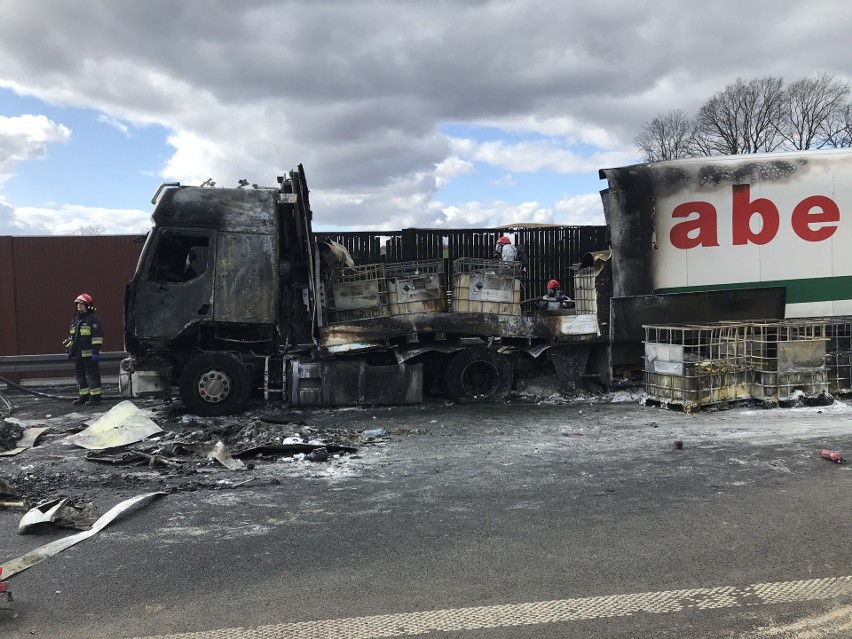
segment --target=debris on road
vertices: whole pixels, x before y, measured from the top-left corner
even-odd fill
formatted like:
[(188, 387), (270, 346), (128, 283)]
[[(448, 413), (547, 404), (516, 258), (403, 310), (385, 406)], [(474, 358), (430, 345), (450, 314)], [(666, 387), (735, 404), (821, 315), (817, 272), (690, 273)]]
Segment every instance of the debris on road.
[(52, 500), (39, 504), (30, 510), (22, 517), (18, 527), (18, 532), (22, 534), (38, 524), (53, 523), (57, 526), (82, 530), (89, 530), (97, 517), (97, 510), (93, 503), (87, 503), (81, 506), (72, 503), (70, 499), (66, 497)]
[(319, 447), (307, 454), (304, 458), (308, 461), (317, 462), (323, 462), (328, 460), (329, 456), (328, 450), (324, 447)]
[(68, 500), (68, 498), (60, 498), (38, 504), (27, 512), (20, 520), (18, 528), (18, 533), (22, 534), (35, 525), (54, 521), (59, 510)]
[(822, 449), (820, 452), (820, 456), (824, 459), (837, 463), (846, 463), (846, 461), (839, 452), (826, 449)]
[(0, 478), (0, 497), (10, 497), (12, 498), (21, 497), (21, 493), (13, 486), (4, 479)]
[(175, 442), (175, 446), (186, 449), (186, 450), (217, 461), (229, 470), (245, 470), (245, 464), (241, 461), (234, 458), (220, 439), (213, 444), (205, 443), (197, 443)]
[[(8, 417), (0, 428), (0, 456), (14, 456), (34, 446), (37, 441), (42, 434), (49, 429), (48, 427), (36, 428), (29, 428), (25, 430), (20, 426), (18, 420), (11, 421), (14, 419)], [(5, 443), (10, 441), (12, 434), (16, 431), (21, 432), (14, 440), (17, 445), (8, 446), (4, 446)]]
[(121, 502), (109, 510), (94, 523), (90, 529), (55, 541), (42, 546), (22, 556), (3, 563), (3, 569), (2, 580), (5, 580), (47, 559), (96, 534), (134, 506), (166, 494), (162, 492), (153, 492), (136, 496)]
[(314, 451), (321, 448), (326, 450), (328, 454), (353, 453), (357, 452), (357, 447), (339, 445), (315, 443), (316, 444), (298, 443), (293, 443), (276, 444), (271, 443), (253, 447), (234, 453), (236, 457), (247, 457), (265, 454), (279, 455), (286, 454), (305, 454), (305, 460)]
[(683, 448), (683, 442), (680, 440), (675, 440), (674, 443), (674, 448), (678, 450), (684, 449)]
[(27, 508), (27, 502), (21, 499), (22, 495), (16, 488), (0, 477), (0, 508)]
[(92, 450), (101, 450), (123, 446), (142, 441), (155, 434), (163, 432), (161, 428), (130, 401), (126, 400), (116, 405), (98, 419), (86, 429), (79, 433), (67, 436), (65, 440), (78, 446)]

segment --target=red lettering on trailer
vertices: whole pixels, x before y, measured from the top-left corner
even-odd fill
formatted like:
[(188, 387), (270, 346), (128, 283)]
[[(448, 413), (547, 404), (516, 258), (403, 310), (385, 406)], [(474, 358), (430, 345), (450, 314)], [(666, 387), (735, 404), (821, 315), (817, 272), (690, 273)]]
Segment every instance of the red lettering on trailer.
[[(747, 244), (766, 245), (777, 236), (781, 221), (778, 207), (768, 198), (751, 199), (749, 184), (732, 186), (732, 200), (731, 217), (733, 246)], [(672, 218), (689, 218), (675, 224), (670, 231), (670, 242), (675, 248), (684, 249), (719, 246), (716, 208), (707, 201), (691, 201), (678, 205), (672, 212)], [(840, 217), (839, 207), (829, 196), (813, 195), (805, 198), (794, 207), (790, 220), (792, 230), (800, 238), (809, 242), (817, 242), (829, 239), (836, 232)], [(751, 219), (758, 214), (761, 219), (761, 229), (755, 232), (751, 227)]]
[(686, 218), (696, 213), (698, 217), (677, 224), (670, 230), (670, 241), (675, 247), (684, 249), (695, 248), (699, 246), (718, 246), (717, 231), (717, 211), (710, 202), (696, 201), (687, 202), (676, 207), (671, 215), (675, 218)]
[[(732, 237), (734, 245), (743, 245), (750, 242), (757, 245), (764, 245), (771, 241), (777, 234), (780, 224), (778, 209), (771, 201), (765, 198), (750, 199), (750, 185), (733, 185), (732, 212)], [(760, 231), (755, 233), (751, 229), (751, 219), (756, 214), (760, 215), (762, 223)]]
[[(814, 242), (826, 240), (832, 236), (837, 229), (836, 223), (840, 221), (840, 212), (838, 206), (832, 199), (825, 196), (815, 195), (804, 199), (793, 209), (791, 224), (795, 233), (804, 240)], [(821, 209), (820, 213), (811, 211), (817, 208)], [(816, 224), (823, 224), (818, 228), (811, 228)]]

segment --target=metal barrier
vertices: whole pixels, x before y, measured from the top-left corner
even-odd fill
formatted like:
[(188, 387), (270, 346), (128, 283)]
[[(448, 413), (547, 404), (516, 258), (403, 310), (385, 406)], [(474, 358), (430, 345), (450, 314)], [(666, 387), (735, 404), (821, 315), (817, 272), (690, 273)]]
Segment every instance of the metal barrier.
[[(39, 354), (37, 355), (24, 355), (0, 356), (0, 375), (7, 373), (24, 373), (48, 371), (74, 371), (74, 361), (68, 359), (65, 354)], [(117, 367), (121, 360), (127, 357), (127, 352), (104, 352), (100, 354), (101, 367)]]

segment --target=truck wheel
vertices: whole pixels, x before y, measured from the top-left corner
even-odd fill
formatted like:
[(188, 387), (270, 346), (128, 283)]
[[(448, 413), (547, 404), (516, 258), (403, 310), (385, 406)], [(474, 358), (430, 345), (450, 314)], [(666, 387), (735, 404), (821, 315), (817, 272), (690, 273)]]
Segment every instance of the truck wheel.
[(208, 353), (197, 356), (188, 363), (182, 372), (179, 382), (180, 395), (187, 409), (200, 416), (209, 417), (235, 413), (243, 409), (248, 401), (251, 390), (251, 376), (245, 365), (236, 358), (224, 353)]
[(488, 402), (504, 399), (512, 386), (512, 367), (505, 357), (488, 348), (482, 347), (462, 350), (454, 355), (445, 370), (444, 381), (446, 391), (457, 401), (461, 403)]

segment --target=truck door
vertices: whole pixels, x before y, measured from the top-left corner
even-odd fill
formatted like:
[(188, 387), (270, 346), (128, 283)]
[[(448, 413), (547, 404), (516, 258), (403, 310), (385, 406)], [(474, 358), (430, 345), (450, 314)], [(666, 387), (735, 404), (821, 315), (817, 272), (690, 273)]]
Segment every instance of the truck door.
[(195, 324), (212, 318), (213, 308), (213, 268), (215, 253), (215, 234), (202, 229), (185, 229), (163, 228), (156, 229), (135, 278), (136, 290), (130, 315), (135, 326), (130, 331), (140, 338), (152, 338), (173, 339)]

